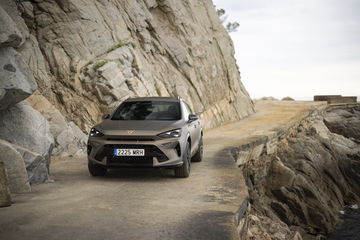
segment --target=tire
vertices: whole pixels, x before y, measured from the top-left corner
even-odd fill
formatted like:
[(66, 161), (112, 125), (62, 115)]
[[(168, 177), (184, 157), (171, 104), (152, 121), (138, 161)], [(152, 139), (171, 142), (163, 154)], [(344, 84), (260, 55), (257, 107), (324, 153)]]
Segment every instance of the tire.
[(181, 178), (185, 178), (189, 177), (190, 173), (191, 161), (191, 155), (189, 142), (187, 142), (185, 150), (183, 156), (183, 164), (182, 166), (175, 169), (175, 176)]
[(93, 176), (102, 176), (106, 175), (107, 169), (100, 166), (94, 164), (90, 162), (88, 162), (88, 167), (89, 173)]
[(195, 155), (193, 156), (192, 161), (195, 162), (201, 162), (203, 158), (203, 138), (201, 137), (199, 142), (198, 149)]

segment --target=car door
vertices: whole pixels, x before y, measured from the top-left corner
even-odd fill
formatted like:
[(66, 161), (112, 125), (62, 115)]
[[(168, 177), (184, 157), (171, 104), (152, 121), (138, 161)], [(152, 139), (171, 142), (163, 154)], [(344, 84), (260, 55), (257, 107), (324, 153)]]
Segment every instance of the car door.
[[(192, 153), (197, 150), (199, 142), (201, 136), (201, 132), (200, 119), (190, 122), (188, 122), (189, 128), (192, 144), (191, 149)], [(189, 114), (194, 114), (192, 110), (186, 102), (184, 102), (184, 106), (185, 106), (187, 113), (188, 111), (187, 117), (187, 121), (189, 120), (188, 117)]]

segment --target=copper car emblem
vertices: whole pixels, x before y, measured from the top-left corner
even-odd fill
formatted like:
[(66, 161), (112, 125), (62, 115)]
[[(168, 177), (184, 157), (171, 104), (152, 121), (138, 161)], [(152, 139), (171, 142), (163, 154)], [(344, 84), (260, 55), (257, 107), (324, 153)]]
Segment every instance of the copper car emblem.
[(129, 130), (127, 131), (128, 135), (129, 135), (133, 134), (135, 130)]

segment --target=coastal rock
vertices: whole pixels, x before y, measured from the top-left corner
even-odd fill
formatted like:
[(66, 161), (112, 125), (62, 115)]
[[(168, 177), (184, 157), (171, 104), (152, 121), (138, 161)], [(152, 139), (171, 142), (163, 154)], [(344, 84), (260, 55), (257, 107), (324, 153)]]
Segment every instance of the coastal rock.
[(290, 230), (288, 226), (284, 223), (280, 221), (275, 221), (267, 217), (261, 216), (251, 215), (248, 217), (249, 221), (249, 225), (247, 233), (244, 240), (262, 240), (266, 239), (273, 240), (301, 240), (303, 239), (299, 233), (295, 231)]
[(3, 162), (0, 162), (0, 207), (6, 207), (11, 205), (11, 197), (8, 185), (8, 181), (6, 171), (5, 166)]
[(23, 59), (13, 48), (9, 47), (10, 48), (0, 48), (0, 88), (0, 111), (19, 102), (23, 100), (32, 94), (36, 90), (37, 86), (36, 82)]
[(8, 142), (0, 140), (0, 151), (1, 153), (0, 158), (0, 162), (3, 162), (8, 176), (10, 192), (15, 193), (19, 193), (30, 192), (31, 190), (29, 183), (29, 180), (24, 161), (21, 154)]
[(347, 138), (351, 138), (355, 139), (360, 142), (360, 105), (355, 105), (344, 109), (345, 108), (337, 107), (326, 113), (324, 121), (326, 125), (330, 131), (344, 136)]
[[(330, 131), (325, 121), (331, 116), (332, 126), (343, 126), (343, 116), (348, 112), (347, 119), (356, 118), (356, 112), (350, 107), (343, 106), (341, 111), (335, 108), (328, 108), (325, 113), (319, 112), (313, 113), (298, 125), (288, 131), (288, 135), (278, 142), (276, 154), (262, 155), (259, 159), (254, 159), (246, 163), (243, 168), (248, 187), (252, 205), (257, 215), (267, 217), (275, 221), (280, 220), (292, 229), (299, 231), (304, 239), (317, 239), (327, 235), (335, 229), (340, 222), (338, 211), (342, 210), (344, 206), (358, 202), (360, 198), (360, 189), (359, 185), (360, 179), (360, 144), (350, 138), (345, 137), (350, 132), (338, 130), (342, 127), (336, 127), (336, 133)], [(353, 120), (346, 122), (351, 125)], [(354, 127), (355, 132), (360, 126)]]
[(28, 104), (21, 102), (3, 111), (0, 117), (0, 138), (20, 147), (18, 150), (24, 159), (29, 178), (30, 183), (42, 182), (48, 179), (50, 160), (52, 150), (54, 142), (53, 137), (50, 132), (49, 123), (39, 112), (35, 110)]

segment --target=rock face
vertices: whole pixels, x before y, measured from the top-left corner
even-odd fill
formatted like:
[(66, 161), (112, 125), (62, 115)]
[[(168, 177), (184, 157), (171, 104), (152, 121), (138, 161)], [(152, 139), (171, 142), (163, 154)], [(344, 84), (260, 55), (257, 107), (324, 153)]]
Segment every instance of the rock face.
[[(16, 3), (16, 9), (13, 2), (2, 1), (3, 8), (15, 23), (20, 18), (19, 31), (11, 30), (21, 36), (28, 36), (22, 46), (17, 50), (28, 64), (39, 86), (39, 92), (49, 100), (66, 118), (85, 130), (95, 123), (103, 113), (108, 113), (124, 99), (134, 96), (175, 96), (179, 95), (190, 103), (197, 111), (205, 110), (203, 117), (206, 127), (216, 126), (224, 122), (239, 119), (253, 112), (253, 104), (240, 81), (240, 75), (233, 56), (234, 52), (232, 42), (222, 25), (210, 0), (190, 1), (161, 0), (125, 1), (95, 1), (68, 0), (64, 1), (24, 1)], [(22, 23), (26, 23), (25, 28)]]
[[(347, 129), (347, 125), (343, 125), (343, 115), (347, 115), (347, 119), (358, 118), (357, 112), (353, 108), (344, 106), (340, 109), (329, 109), (323, 114), (313, 114), (292, 130), (288, 136), (280, 142), (276, 153), (253, 160), (245, 164), (244, 170), (254, 211), (259, 215), (267, 217), (276, 221), (280, 220), (292, 229), (301, 233), (304, 239), (313, 239), (320, 235), (324, 236), (333, 231), (340, 221), (338, 212), (346, 205), (359, 202), (360, 198), (360, 149), (359, 138), (355, 138), (354, 131), (359, 130), (360, 124), (356, 125), (351, 133), (340, 130), (342, 127), (334, 127), (337, 133), (331, 132), (325, 123), (329, 120), (332, 126), (341, 126)], [(351, 129), (352, 122), (357, 120), (351, 120), (349, 127)]]
[(23, 48), (31, 37), (24, 20), (15, 1), (10, 1), (0, 0), (0, 23), (1, 27), (0, 32), (0, 138), (0, 158), (4, 163), (8, 178), (10, 191), (14, 193), (30, 192), (30, 183), (42, 182), (48, 179), (50, 158), (51, 152), (53, 145), (53, 138), (48, 132), (48, 122), (44, 119), (40, 113), (33, 109), (30, 105), (26, 105), (23, 100), (30, 96), (37, 88), (37, 84), (33, 74), (35, 69), (28, 68), (33, 62), (27, 59), (20, 53)]
[(37, 86), (35, 80), (32, 75), (27, 66), (21, 57), (13, 48), (9, 47), (10, 48), (0, 48), (0, 80), (1, 78), (0, 86), (0, 110), (3, 110), (10, 106), (15, 104), (23, 100), (32, 94), (36, 90)]

